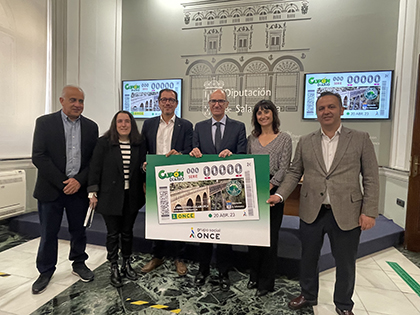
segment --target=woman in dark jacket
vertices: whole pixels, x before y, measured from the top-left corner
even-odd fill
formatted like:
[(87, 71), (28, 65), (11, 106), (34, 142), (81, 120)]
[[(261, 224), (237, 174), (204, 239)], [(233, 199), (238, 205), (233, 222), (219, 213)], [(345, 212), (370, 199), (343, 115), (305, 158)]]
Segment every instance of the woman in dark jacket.
[[(103, 136), (99, 138), (92, 157), (89, 174), (88, 187), (90, 206), (103, 216), (107, 229), (106, 247), (108, 252), (107, 257), (111, 264), (111, 271), (110, 282), (115, 287), (122, 287), (121, 275), (131, 280), (137, 280), (137, 275), (130, 264), (130, 257), (132, 253), (133, 233), (133, 226), (139, 210), (143, 206), (145, 201), (143, 184), (145, 180), (144, 174), (141, 170), (146, 154), (146, 144), (139, 132), (133, 116), (128, 111), (118, 111), (113, 118), (110, 128)], [(118, 256), (120, 248), (123, 261), (120, 274), (118, 266)], [(121, 242), (121, 248), (118, 247)]]

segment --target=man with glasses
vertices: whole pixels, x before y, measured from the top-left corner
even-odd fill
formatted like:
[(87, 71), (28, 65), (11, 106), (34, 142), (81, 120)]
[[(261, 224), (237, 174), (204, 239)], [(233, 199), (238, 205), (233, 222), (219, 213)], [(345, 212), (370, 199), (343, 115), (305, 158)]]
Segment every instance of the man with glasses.
[[(161, 116), (151, 118), (146, 120), (143, 125), (142, 134), (146, 139), (147, 148), (148, 154), (156, 154), (169, 156), (175, 154), (187, 154), (191, 151), (192, 147), (193, 130), (192, 123), (187, 120), (179, 118), (175, 114), (175, 110), (178, 104), (177, 95), (176, 91), (169, 89), (164, 89), (159, 92), (159, 107), (161, 110)], [(155, 240), (153, 247), (153, 257), (141, 270), (146, 273), (151, 271), (158, 267), (162, 264), (167, 241)], [(187, 267), (183, 260), (185, 244), (182, 242), (175, 241), (171, 244), (175, 250), (175, 264), (177, 273), (181, 276), (187, 274)]]
[[(199, 158), (204, 154), (217, 154), (223, 158), (235, 154), (246, 154), (247, 143), (246, 136), (245, 125), (241, 122), (229, 118), (224, 114), (229, 104), (225, 91), (218, 89), (210, 95), (209, 105), (212, 116), (210, 119), (197, 123), (195, 127), (193, 143), (194, 148), (189, 155)], [(219, 280), (220, 286), (223, 291), (228, 291), (230, 287), (230, 281), (228, 276), (228, 272), (231, 266), (232, 249), (231, 245), (217, 244), (217, 265), (219, 272)], [(201, 243), (199, 246), (199, 271), (195, 279), (196, 285), (203, 285), (210, 271), (210, 264), (213, 251), (213, 244), (209, 243)]]

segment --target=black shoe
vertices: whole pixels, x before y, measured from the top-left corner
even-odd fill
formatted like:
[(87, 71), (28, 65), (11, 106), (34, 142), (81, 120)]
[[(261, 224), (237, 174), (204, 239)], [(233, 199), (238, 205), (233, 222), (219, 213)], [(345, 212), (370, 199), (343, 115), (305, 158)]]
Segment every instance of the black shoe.
[(130, 263), (130, 259), (128, 258), (123, 258), (123, 264), (121, 268), (121, 276), (133, 281), (136, 281), (138, 278), (138, 276), (134, 269), (132, 267)]
[(110, 273), (110, 281), (111, 285), (117, 288), (122, 287), (123, 285), (120, 273), (119, 272), (118, 264), (116, 262), (111, 264)]
[(259, 288), (256, 292), (255, 296), (260, 297), (267, 295), (269, 292), (269, 290), (264, 290), (266, 289), (260, 290)]
[(47, 287), (52, 277), (53, 273), (49, 272), (47, 273), (40, 274), (40, 275), (37, 280), (33, 283), (32, 288), (32, 293), (35, 294), (39, 294), (43, 292)]
[(221, 290), (225, 292), (229, 291), (230, 287), (230, 281), (227, 273), (225, 274), (221, 274), (219, 278), (219, 283)]
[(94, 278), (94, 273), (86, 266), (84, 262), (74, 262), (73, 265), (73, 269), (72, 273), (77, 276), (79, 276), (82, 281), (85, 282), (89, 282), (93, 280)]
[(209, 274), (209, 272), (204, 272), (199, 270), (199, 271), (195, 277), (195, 281), (194, 279), (195, 284), (201, 286), (205, 284), (206, 279)]
[(251, 290), (252, 289), (258, 288), (257, 287), (257, 282), (255, 281), (249, 280), (247, 286), (247, 288)]

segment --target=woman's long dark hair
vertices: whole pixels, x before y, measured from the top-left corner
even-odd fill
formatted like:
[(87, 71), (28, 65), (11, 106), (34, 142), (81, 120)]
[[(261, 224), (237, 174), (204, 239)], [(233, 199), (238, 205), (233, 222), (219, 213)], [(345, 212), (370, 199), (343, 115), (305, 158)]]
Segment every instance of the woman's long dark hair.
[(261, 129), (261, 125), (259, 124), (256, 116), (259, 109), (263, 109), (261, 110), (268, 109), (272, 111), (273, 117), (272, 127), (275, 134), (279, 133), (280, 121), (277, 109), (273, 102), (269, 100), (261, 100), (254, 106), (252, 118), (252, 124), (255, 128), (251, 132), (253, 136), (258, 137), (260, 136), (262, 131)]
[(104, 137), (105, 137), (109, 138), (110, 142), (110, 143), (115, 145), (119, 144), (119, 135), (117, 130), (116, 125), (117, 116), (121, 113), (127, 114), (129, 116), (131, 123), (131, 131), (129, 135), (130, 143), (131, 144), (139, 144), (143, 139), (142, 135), (139, 133), (137, 125), (135, 120), (133, 116), (130, 112), (122, 110), (119, 110), (114, 116), (111, 122), (111, 124), (109, 130), (105, 132)]

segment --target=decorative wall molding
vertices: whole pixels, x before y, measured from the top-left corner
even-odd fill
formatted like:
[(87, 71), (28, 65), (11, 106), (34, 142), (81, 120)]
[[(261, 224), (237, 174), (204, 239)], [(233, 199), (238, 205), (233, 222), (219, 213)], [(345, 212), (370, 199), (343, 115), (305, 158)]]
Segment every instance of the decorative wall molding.
[(382, 175), (388, 178), (389, 179), (394, 179), (408, 184), (409, 178), (409, 172), (407, 171), (403, 171), (395, 169), (388, 167), (383, 166), (379, 167), (379, 175)]
[(234, 36), (233, 45), (233, 49), (239, 53), (249, 52), (247, 50), (252, 48), (253, 25), (249, 26), (242, 26), (238, 27), (234, 26), (233, 34)]
[(222, 28), (220, 27), (219, 29), (213, 28), (204, 30), (204, 51), (208, 53), (209, 54), (216, 54), (218, 50), (219, 51), (220, 51), (222, 42)]
[(272, 100), (277, 106), (279, 111), (284, 112), (297, 112), (298, 108), (300, 77), (304, 69), (302, 63), (298, 58), (291, 56), (283, 56), (273, 60), (268, 60), (262, 57), (254, 57), (247, 60), (243, 59), (242, 63), (233, 58), (222, 59), (213, 65), (209, 61), (200, 59), (193, 62), (189, 65), (186, 71), (186, 76), (189, 77), (190, 84), (189, 105), (189, 111), (196, 112), (204, 112), (206, 104), (203, 100), (207, 94), (208, 87), (211, 82), (216, 83), (228, 92), (229, 99), (233, 99), (230, 105), (230, 110), (239, 114), (245, 112), (249, 112), (249, 107), (263, 98)]
[(270, 24), (266, 24), (266, 30), (265, 28), (266, 36), (266, 40), (265, 47), (269, 49), (270, 50), (279, 50), (285, 46), (286, 26), (286, 22), (281, 23), (283, 24), (278, 23)]
[[(292, 0), (280, 1), (222, 1), (199, 1), (182, 4), (184, 8), (184, 26), (183, 31), (188, 30), (187, 34), (193, 40), (198, 38), (196, 31), (203, 29), (203, 53), (190, 48), (190, 55), (180, 55), (185, 58), (186, 76), (190, 87), (188, 105), (189, 111), (208, 113), (205, 101), (209, 82), (217, 82), (222, 85), (225, 90), (232, 91), (234, 100), (230, 103), (234, 110), (240, 115), (244, 112), (248, 112), (251, 105), (264, 98), (272, 100), (281, 112), (298, 112), (299, 90), (302, 72), (304, 68), (302, 61), (306, 56), (307, 48), (287, 49), (286, 34), (286, 21), (310, 20), (309, 11), (309, 1), (296, 1)], [(299, 51), (300, 59), (294, 56)], [(262, 89), (268, 93), (261, 93)]]
[(225, 1), (203, 1), (199, 2), (181, 3), (184, 7), (184, 25), (183, 30), (209, 27), (220, 26), (224, 26), (263, 23), (281, 21), (289, 21), (306, 19), (310, 19), (309, 12), (309, 0), (303, 0), (299, 1), (293, 0), (287, 0), (283, 1), (258, 1), (257, 3), (249, 1), (230, 1), (227, 5)]

